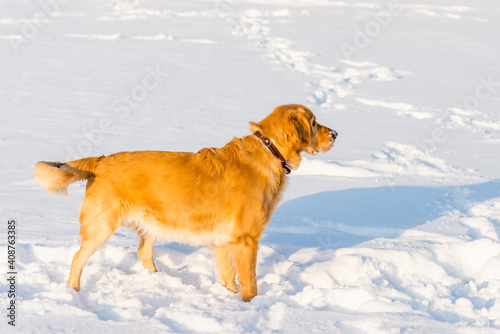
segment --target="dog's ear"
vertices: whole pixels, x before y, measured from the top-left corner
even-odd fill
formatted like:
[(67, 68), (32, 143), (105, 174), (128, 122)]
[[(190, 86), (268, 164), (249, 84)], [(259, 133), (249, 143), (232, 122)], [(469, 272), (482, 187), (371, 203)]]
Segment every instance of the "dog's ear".
[(306, 115), (306, 111), (301, 108), (297, 108), (299, 109), (289, 111), (287, 116), (287, 120), (292, 123), (295, 128), (297, 138), (300, 143), (301, 147), (306, 147), (310, 145), (311, 139), (311, 130), (309, 122)]
[(262, 126), (260, 124), (250, 121), (249, 124), (250, 124), (250, 128), (252, 132), (261, 131), (262, 133)]

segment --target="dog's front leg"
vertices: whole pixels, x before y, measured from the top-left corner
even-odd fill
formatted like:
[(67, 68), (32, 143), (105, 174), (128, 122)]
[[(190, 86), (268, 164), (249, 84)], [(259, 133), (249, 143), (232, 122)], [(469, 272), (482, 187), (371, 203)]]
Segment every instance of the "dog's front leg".
[(142, 263), (145, 268), (153, 271), (158, 273), (158, 270), (153, 260), (153, 247), (156, 240), (154, 236), (148, 236), (140, 235), (140, 242), (139, 247), (137, 252), (138, 256)]
[(219, 282), (225, 287), (229, 290), (233, 292), (237, 292), (237, 289), (235, 280), (236, 274), (236, 270), (234, 262), (233, 251), (230, 245), (224, 246), (214, 246), (214, 254), (219, 272)]
[(234, 258), (238, 275), (238, 279), (240, 284), (240, 290), (242, 301), (248, 302), (257, 295), (256, 267), (256, 263), (258, 247), (258, 239), (248, 236), (243, 236), (238, 239), (234, 245)]

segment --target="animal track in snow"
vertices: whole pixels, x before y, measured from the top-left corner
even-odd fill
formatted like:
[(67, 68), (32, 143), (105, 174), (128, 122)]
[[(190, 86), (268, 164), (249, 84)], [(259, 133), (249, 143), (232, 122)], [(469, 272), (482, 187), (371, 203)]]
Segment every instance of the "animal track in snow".
[(471, 14), (476, 11), (473, 7), (459, 6), (442, 6), (438, 5), (418, 4), (402, 4), (401, 6), (403, 10), (413, 10), (417, 14), (426, 16), (432, 18), (442, 19), (465, 20), (471, 20), (479, 22), (489, 22), (489, 20), (484, 18), (463, 14)]
[(430, 153), (424, 151), (416, 146), (403, 144), (390, 141), (384, 143), (385, 148), (373, 155), (373, 161), (356, 161), (352, 162), (353, 165), (383, 174), (388, 175), (412, 176), (419, 175), (425, 177), (451, 177), (458, 174), (465, 176), (474, 177), (475, 173), (473, 170), (466, 170), (456, 167), (447, 165), (445, 160), (435, 157)]
[(397, 110), (397, 114), (407, 116), (418, 119), (424, 119), (433, 118), (433, 113), (424, 111), (419, 111), (417, 107), (411, 104), (400, 102), (389, 102), (373, 100), (361, 98), (356, 98), (357, 101), (369, 106), (381, 107), (383, 108)]
[(487, 134), (500, 132), (500, 119), (499, 117), (495, 120), (489, 115), (478, 110), (470, 110), (454, 107), (456, 108), (448, 108), (446, 112), (437, 122), (443, 124), (449, 128), (462, 128), (469, 129), (473, 131), (483, 131)]
[(435, 157), (431, 154), (414, 145), (408, 145), (389, 141), (384, 143), (384, 148), (379, 152), (373, 154), (373, 159), (352, 161), (339, 163), (335, 162), (303, 158), (301, 166), (296, 172), (297, 175), (320, 175), (340, 177), (370, 178), (375, 177), (386, 177), (401, 176), (405, 177), (418, 175), (428, 178), (453, 177), (457, 175), (474, 178), (478, 175), (472, 170), (466, 170), (456, 167), (447, 165), (445, 160)]
[[(233, 27), (233, 35), (244, 36), (254, 41), (261, 48), (267, 51), (267, 57), (275, 64), (290, 70), (296, 71), (314, 78), (310, 83), (313, 89), (308, 101), (314, 104), (324, 106), (334, 106), (334, 100), (354, 94), (354, 87), (367, 80), (391, 81), (399, 79), (404, 75), (409, 74), (409, 72), (391, 69), (372, 62), (339, 61), (346, 65), (345, 67), (328, 66), (316, 63), (312, 59), (318, 56), (314, 53), (294, 49), (294, 43), (287, 38), (271, 36), (271, 31), (268, 26), (270, 18), (278, 16), (282, 17), (294, 15), (288, 10), (263, 12), (252, 8), (240, 14), (235, 13), (227, 18)], [(307, 14), (303, 10), (302, 15)]]

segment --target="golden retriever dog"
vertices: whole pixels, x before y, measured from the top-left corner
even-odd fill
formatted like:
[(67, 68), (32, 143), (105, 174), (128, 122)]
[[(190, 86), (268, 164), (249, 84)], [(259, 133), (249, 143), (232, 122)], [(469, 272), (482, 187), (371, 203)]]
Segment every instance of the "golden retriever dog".
[(327, 151), (333, 146), (337, 132), (319, 124), (311, 111), (302, 105), (284, 105), (274, 109), (272, 113), (258, 123), (249, 122), (253, 134), (233, 139), (222, 148), (205, 148), (196, 153), (153, 151), (122, 152), (106, 156), (86, 158), (65, 163), (55, 162), (38, 162), (34, 168), (34, 177), (37, 183), (53, 194), (66, 194), (68, 185), (76, 181), (87, 181), (85, 197), (81, 206), (80, 219), (81, 247), (73, 257), (68, 284), (79, 292), (82, 271), (91, 255), (104, 244), (121, 224), (136, 230), (140, 237), (138, 256), (145, 268), (158, 271), (153, 259), (153, 245), (157, 239), (213, 247), (219, 274), (220, 283), (233, 292), (237, 292), (236, 275), (240, 286), (240, 293), (243, 301), (249, 301), (257, 295), (256, 263), (259, 240), (280, 199), (280, 195), (287, 183), (287, 174), (299, 166), (302, 152), (313, 154)]

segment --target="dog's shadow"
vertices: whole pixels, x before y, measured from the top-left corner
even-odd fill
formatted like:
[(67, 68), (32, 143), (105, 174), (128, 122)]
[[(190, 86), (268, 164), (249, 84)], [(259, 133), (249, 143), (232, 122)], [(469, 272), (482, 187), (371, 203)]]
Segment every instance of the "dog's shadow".
[(477, 203), (500, 196), (500, 180), (495, 180), (483, 183), (471, 185), (434, 187), (428, 186), (394, 186), (373, 188), (353, 189), (325, 192), (299, 198), (283, 203), (277, 210), (263, 238), (263, 242), (269, 244), (285, 244), (290, 245), (290, 252), (305, 247), (316, 247), (324, 249), (330, 249), (354, 246), (362, 242), (380, 237), (392, 238), (401, 235), (404, 231), (437, 219), (448, 211), (455, 209), (464, 212)]

